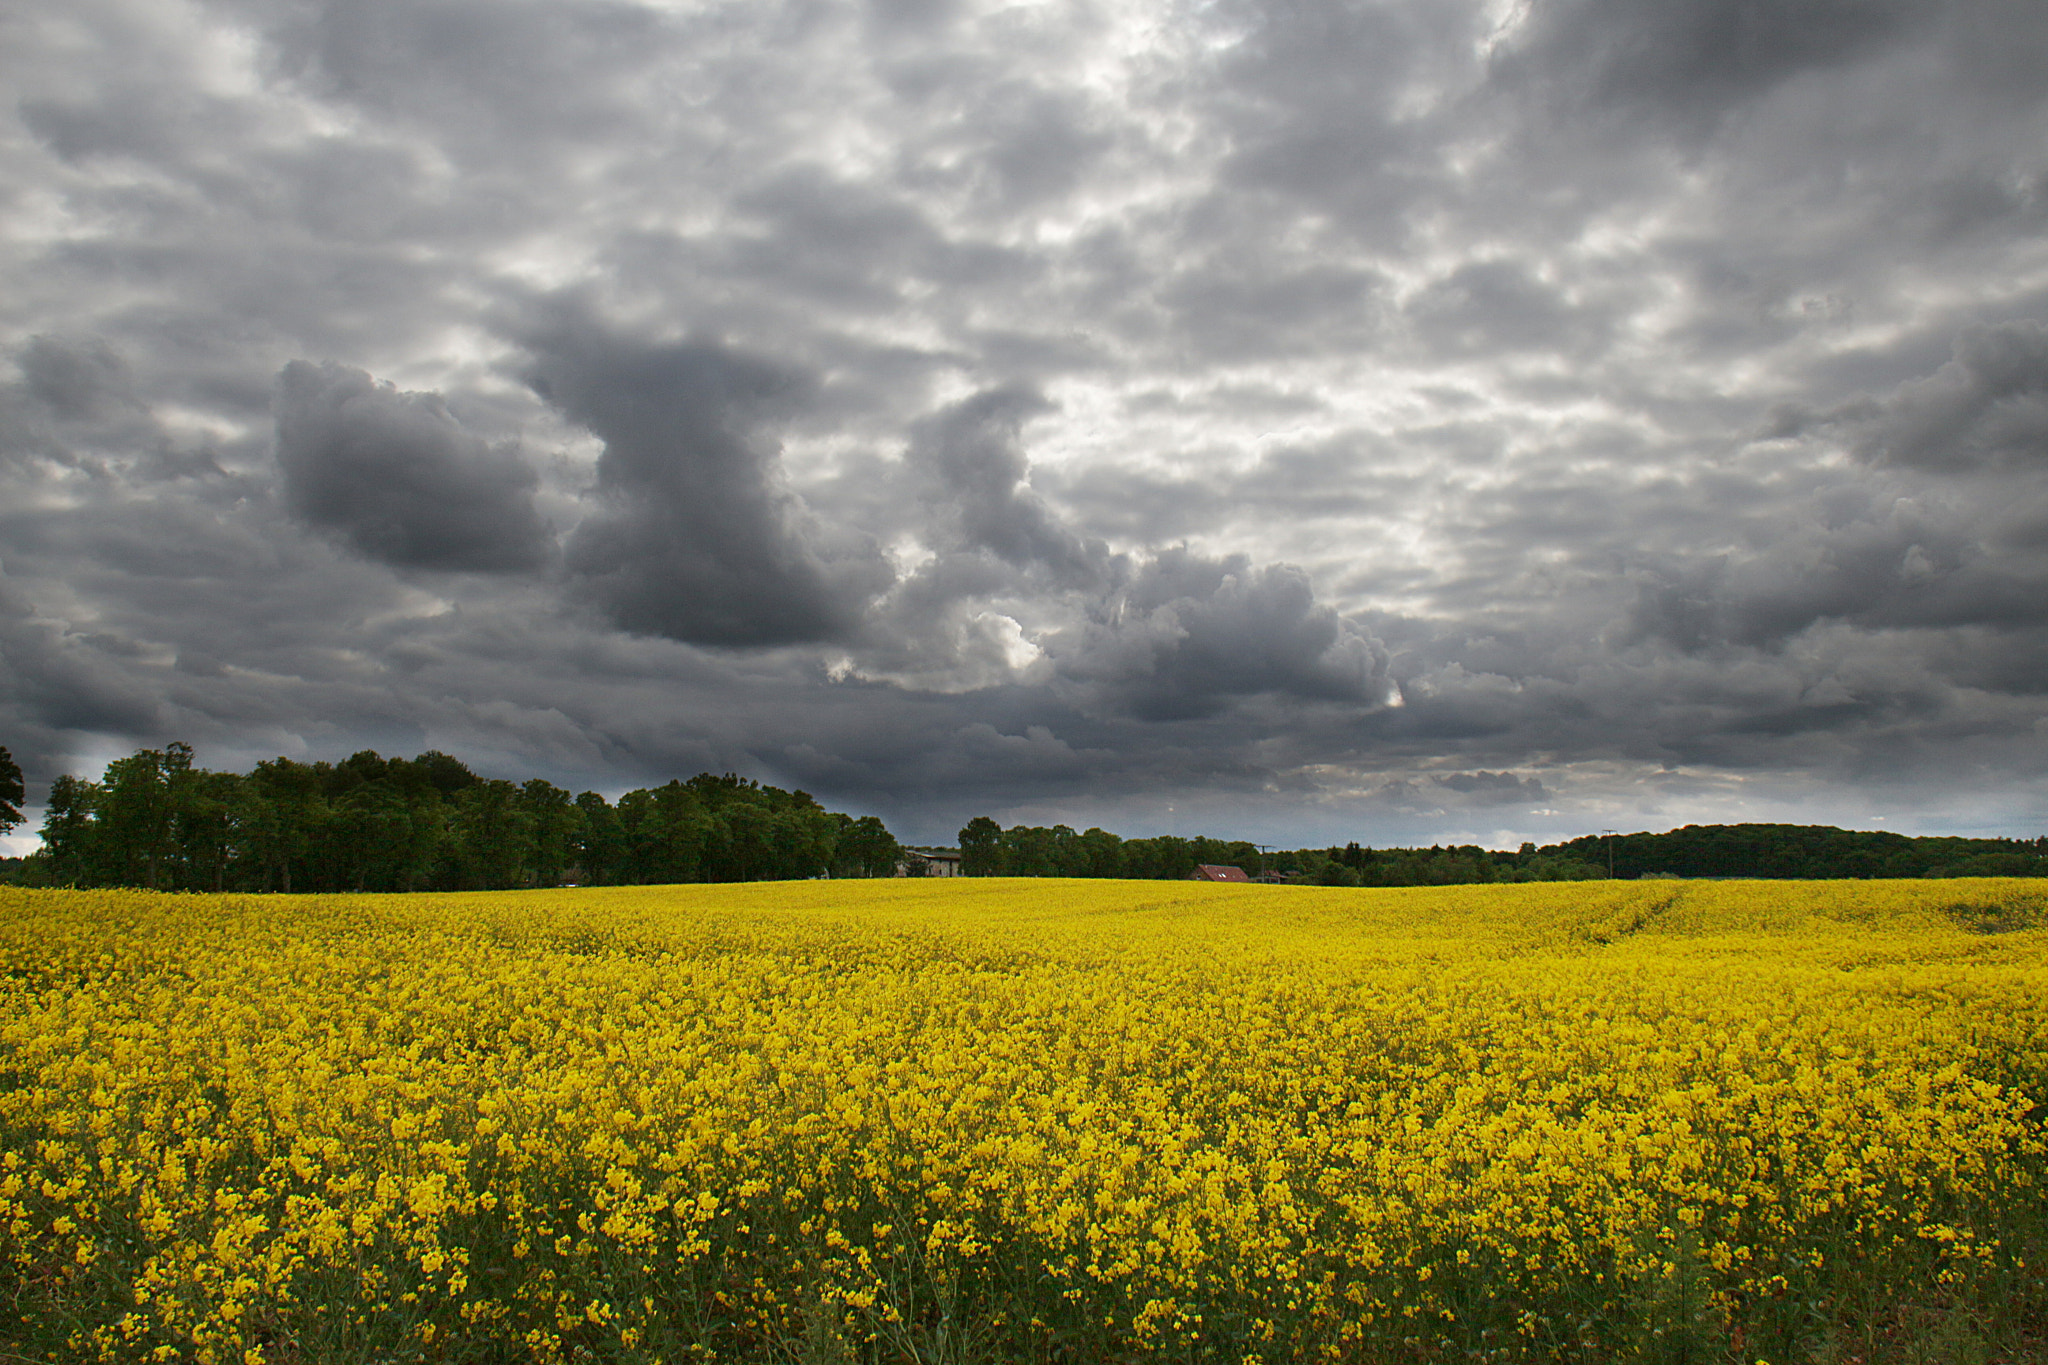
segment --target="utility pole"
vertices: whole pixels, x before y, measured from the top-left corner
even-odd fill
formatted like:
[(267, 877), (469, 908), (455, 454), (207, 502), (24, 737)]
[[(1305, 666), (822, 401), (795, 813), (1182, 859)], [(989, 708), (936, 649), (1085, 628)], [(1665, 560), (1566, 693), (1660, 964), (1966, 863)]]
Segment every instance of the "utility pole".
[(1617, 831), (1610, 829), (1601, 831), (1606, 852), (1610, 879), (1615, 877), (1615, 866), (1611, 839)]

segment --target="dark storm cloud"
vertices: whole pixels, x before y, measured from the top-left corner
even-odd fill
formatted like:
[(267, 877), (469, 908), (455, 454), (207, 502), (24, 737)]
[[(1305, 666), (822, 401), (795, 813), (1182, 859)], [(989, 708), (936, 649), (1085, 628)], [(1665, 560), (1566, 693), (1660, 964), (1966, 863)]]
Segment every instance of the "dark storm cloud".
[(277, 453), (288, 508), (309, 525), (336, 533), (361, 554), (398, 567), (491, 572), (530, 570), (547, 560), (553, 538), (532, 504), (536, 476), (512, 449), (496, 447), (464, 429), (437, 394), (405, 393), (346, 366), (293, 361), (278, 376)]
[(535, 333), (530, 378), (537, 392), (605, 443), (597, 465), (596, 510), (574, 531), (566, 547), (566, 565), (579, 594), (601, 605), (624, 629), (707, 645), (760, 646), (839, 640), (853, 633), (867, 604), (892, 577), (886, 562), (864, 537), (822, 528), (781, 481), (772, 423), (800, 402), (809, 382), (797, 371), (709, 342), (645, 343), (611, 335), (579, 320)]

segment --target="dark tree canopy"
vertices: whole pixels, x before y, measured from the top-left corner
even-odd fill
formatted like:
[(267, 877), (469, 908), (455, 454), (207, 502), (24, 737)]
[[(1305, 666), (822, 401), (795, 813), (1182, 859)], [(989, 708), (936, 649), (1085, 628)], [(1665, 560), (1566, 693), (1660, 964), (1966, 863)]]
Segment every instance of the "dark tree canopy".
[(114, 761), (98, 783), (63, 774), (53, 782), (39, 850), (19, 868), (19, 878), (34, 884), (296, 892), (498, 889), (535, 886), (891, 876), (902, 850), (879, 818), (829, 813), (812, 797), (728, 775), (707, 774), (625, 794), (615, 805), (595, 791), (573, 795), (539, 778), (520, 783), (480, 777), (452, 756), (434, 750), (409, 760), (364, 750), (336, 763), (265, 759), (245, 775), (194, 768), (190, 746), (173, 744)]
[(20, 807), (25, 799), (25, 788), (21, 770), (6, 747), (0, 745), (0, 834), (4, 834), (25, 821)]
[(1263, 879), (1334, 886), (1398, 886), (1632, 878), (1646, 876), (1781, 878), (1933, 877), (1979, 875), (2048, 877), (2048, 839), (2026, 840), (1904, 836), (1886, 832), (1857, 832), (1822, 826), (1753, 825), (1691, 826), (1661, 834), (1589, 836), (1541, 848), (1526, 842), (1515, 853), (1468, 846), (1375, 849), (1353, 842), (1341, 847), (1270, 852), (1248, 842), (1166, 836), (1128, 840), (1100, 829), (1016, 826), (1006, 830), (984, 815), (960, 830), (964, 875), (1183, 878), (1201, 864), (1235, 866)]

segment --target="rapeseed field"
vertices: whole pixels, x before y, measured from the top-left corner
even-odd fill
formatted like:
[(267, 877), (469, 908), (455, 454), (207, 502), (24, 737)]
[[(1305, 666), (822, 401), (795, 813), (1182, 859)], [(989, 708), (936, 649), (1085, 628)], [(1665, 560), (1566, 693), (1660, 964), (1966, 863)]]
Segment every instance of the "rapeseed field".
[(0, 1359), (224, 1362), (1650, 1360), (2022, 1359), (2040, 1344), (2048, 1250), (2048, 918), (2040, 882), (1598, 883), (1365, 891), (1169, 883), (931, 879), (418, 896), (297, 897), (0, 890)]

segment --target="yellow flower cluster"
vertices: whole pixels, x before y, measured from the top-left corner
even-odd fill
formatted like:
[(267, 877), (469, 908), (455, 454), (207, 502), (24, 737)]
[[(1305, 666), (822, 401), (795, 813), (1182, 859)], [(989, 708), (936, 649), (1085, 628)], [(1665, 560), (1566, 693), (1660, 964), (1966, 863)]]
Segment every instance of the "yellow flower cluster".
[(1635, 1358), (1644, 1341), (1699, 1337), (1779, 1360), (1850, 1279), (1955, 1295), (2027, 1281), (2042, 1249), (2048, 1044), (2048, 909), (2034, 883), (1570, 883), (1368, 891), (1097, 881), (915, 880), (422, 896), (270, 897), (0, 890), (0, 1276), (32, 1320), (7, 1341), (15, 1358), (252, 1362), (467, 1358), (538, 1360), (1118, 1358), (1155, 1349), (1230, 1360), (1430, 1356)]

